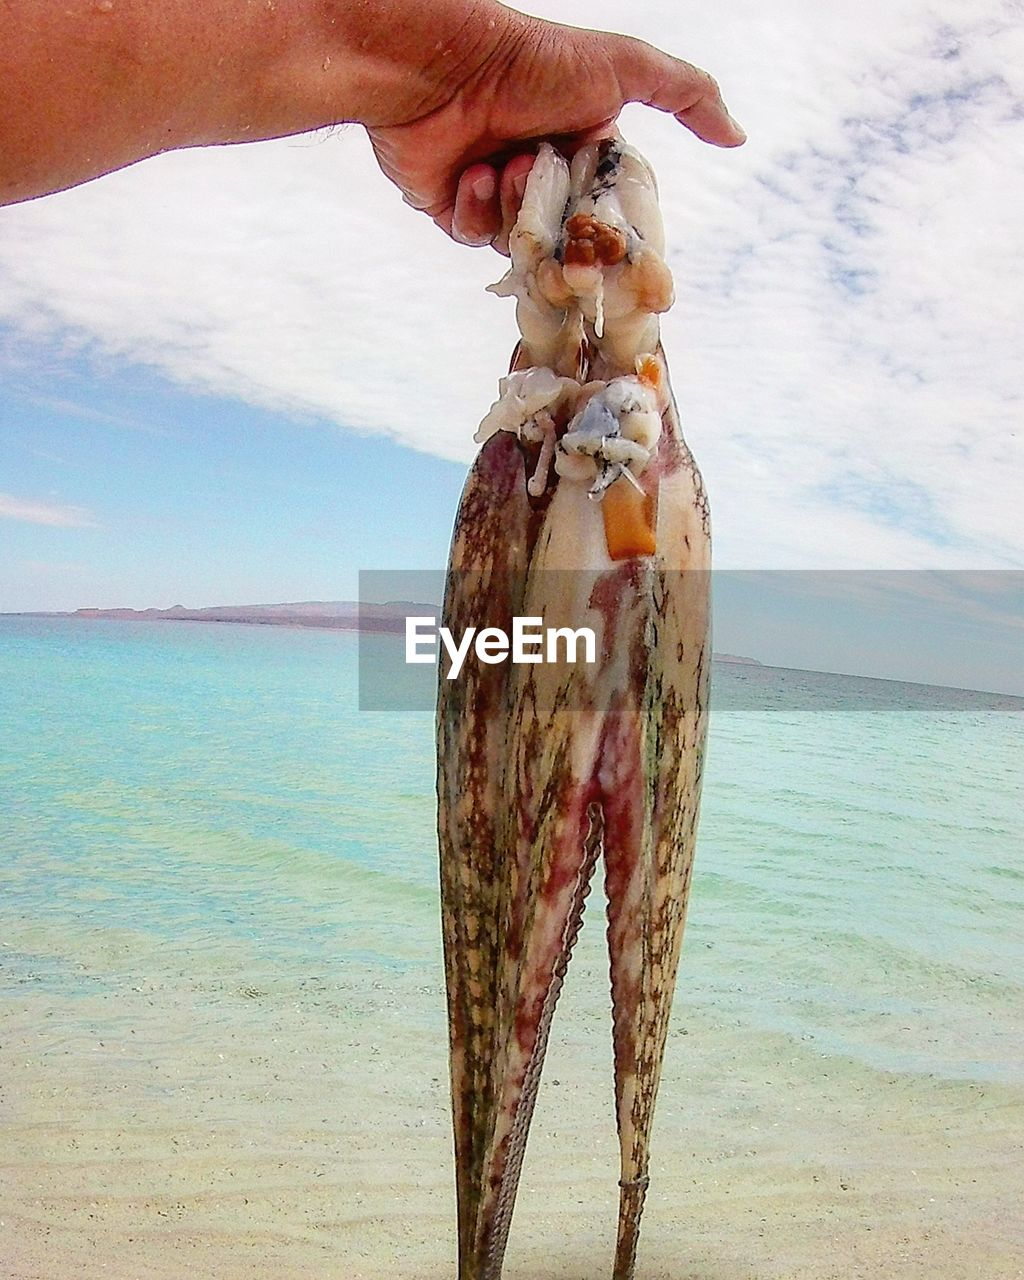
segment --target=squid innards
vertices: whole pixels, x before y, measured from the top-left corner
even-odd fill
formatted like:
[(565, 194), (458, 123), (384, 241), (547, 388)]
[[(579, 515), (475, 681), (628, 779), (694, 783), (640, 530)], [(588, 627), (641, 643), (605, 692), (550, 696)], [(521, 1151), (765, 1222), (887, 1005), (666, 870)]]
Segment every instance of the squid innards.
[(660, 340), (658, 318), (674, 301), (654, 176), (645, 159), (618, 139), (585, 145), (569, 162), (544, 144), (531, 172), (510, 244), (511, 270), (492, 291), (515, 299), (521, 338), (496, 402), (476, 435), (482, 446), (468, 478), (454, 529), (443, 618), (453, 633), (495, 625), (508, 633), (515, 617), (542, 618), (549, 627), (592, 627), (598, 639), (595, 662), (468, 664), (457, 680), (440, 678), (437, 715), (439, 834), (458, 1212), (459, 1280), (499, 1280), (523, 1157), (552, 1018), (596, 863), (603, 856), (612, 997), (616, 1118), (621, 1152), (619, 1215), (613, 1280), (632, 1280), (648, 1175), (651, 1129), (683, 931), (698, 817), (710, 670), (709, 601), (710, 535), (706, 492), (681, 432)]

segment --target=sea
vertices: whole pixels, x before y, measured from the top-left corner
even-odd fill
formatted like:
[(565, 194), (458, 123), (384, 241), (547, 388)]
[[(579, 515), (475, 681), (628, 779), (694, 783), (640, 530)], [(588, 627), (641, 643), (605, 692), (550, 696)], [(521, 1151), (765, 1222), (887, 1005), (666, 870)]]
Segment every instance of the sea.
[[(262, 1031), (295, 1011), (339, 1020), (354, 1064), (398, 1052), (404, 1036), (430, 1046), (434, 1109), (442, 1113), (445, 1021), (439, 928), (432, 716), (358, 710), (356, 635), (298, 627), (0, 617), (0, 1030), (0, 1062), (15, 1042), (20, 1063), (56, 1061), (71, 1076), (97, 1070), (97, 1042), (117, 1052), (108, 1069), (141, 1072), (186, 1054), (211, 1116), (232, 1115), (242, 1104), (213, 1069), (229, 1038), (259, 1046)], [(708, 759), (697, 857), (678, 987), (675, 1028), (726, 1028), (747, 1069), (763, 1045), (788, 1045), (806, 1080), (823, 1071), (861, 1091), (898, 1078), (925, 1087), (1021, 1089), (1024, 1079), (1024, 699), (839, 675), (728, 663), (715, 665)], [(581, 1026), (580, 1061), (608, 1036), (600, 889), (590, 898), (576, 983), (570, 980), (556, 1019)], [(28, 1102), (8, 1094), (6, 1116), (28, 1122)], [(112, 1095), (94, 1088), (90, 1101), (98, 1124)]]

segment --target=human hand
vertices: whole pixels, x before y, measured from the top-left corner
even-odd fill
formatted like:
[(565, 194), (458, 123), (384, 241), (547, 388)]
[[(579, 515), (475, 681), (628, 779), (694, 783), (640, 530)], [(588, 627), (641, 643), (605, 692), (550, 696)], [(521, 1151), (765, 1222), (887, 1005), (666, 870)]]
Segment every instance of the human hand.
[(532, 19), (492, 0), (299, 0), (256, 6), (246, 0), (120, 0), (117, 5), (77, 0), (54, 6), (30, 0), (4, 0), (5, 26), (0, 48), (0, 204), (54, 192), (157, 153), (178, 148), (276, 138), (351, 120), (366, 126), (380, 165), (411, 204), (464, 244), (494, 243), (504, 252), (537, 144), (547, 138), (569, 154), (585, 141), (609, 134), (624, 103), (635, 100), (672, 113), (698, 136), (720, 146), (738, 146), (745, 136), (729, 116), (710, 75), (634, 39)]
[[(538, 141), (548, 138), (568, 156), (586, 141), (612, 134), (618, 114), (627, 102), (640, 102), (670, 113), (702, 140), (723, 147), (739, 146), (746, 139), (743, 131), (727, 112), (714, 79), (707, 73), (633, 38), (540, 21), (498, 6), (486, 6), (465, 25), (468, 38), (478, 37), (474, 57), (453, 57), (457, 71), (424, 113), (395, 124), (368, 125), (368, 132), (381, 169), (400, 188), (407, 203), (423, 211), (458, 242), (471, 245), (491, 245), (505, 253)], [(481, 29), (491, 38), (478, 40)]]

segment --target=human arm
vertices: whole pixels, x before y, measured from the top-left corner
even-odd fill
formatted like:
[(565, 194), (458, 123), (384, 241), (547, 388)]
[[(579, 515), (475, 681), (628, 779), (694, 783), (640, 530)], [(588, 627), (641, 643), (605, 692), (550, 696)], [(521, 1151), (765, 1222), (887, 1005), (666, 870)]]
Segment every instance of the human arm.
[(567, 148), (611, 128), (625, 101), (642, 101), (671, 112), (703, 139), (726, 147), (743, 141), (707, 74), (633, 39), (533, 20), (492, 0), (195, 0), (1, 0), (5, 38), (0, 44), (0, 202), (23, 200), (62, 189), (166, 150), (281, 137), (349, 120), (365, 125), (382, 168), (413, 206), (424, 210), (445, 230), (470, 243), (487, 242), (506, 224), (537, 139), (557, 135)]

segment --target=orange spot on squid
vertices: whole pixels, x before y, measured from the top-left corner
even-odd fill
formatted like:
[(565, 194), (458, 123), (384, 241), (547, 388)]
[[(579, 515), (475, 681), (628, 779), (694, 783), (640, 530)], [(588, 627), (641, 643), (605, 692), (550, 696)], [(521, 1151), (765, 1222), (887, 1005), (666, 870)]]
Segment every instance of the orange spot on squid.
[(655, 501), (652, 495), (640, 492), (624, 477), (620, 476), (605, 493), (601, 502), (607, 548), (611, 559), (617, 561), (640, 555), (653, 555), (656, 549), (655, 526)]

